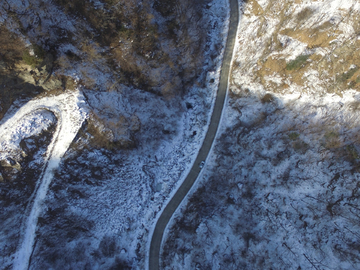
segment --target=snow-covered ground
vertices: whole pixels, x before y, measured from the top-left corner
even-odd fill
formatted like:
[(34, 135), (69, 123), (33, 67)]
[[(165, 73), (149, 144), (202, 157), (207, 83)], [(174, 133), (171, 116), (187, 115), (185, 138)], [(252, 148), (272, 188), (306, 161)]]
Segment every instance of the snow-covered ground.
[[(354, 31), (357, 26), (355, 19), (360, 15), (358, 3), (354, 1), (283, 1), (248, 1), (243, 6), (243, 14), (240, 22), (237, 53), (233, 71), (230, 95), (220, 137), (196, 187), (175, 217), (163, 249), (163, 269), (358, 269), (360, 265), (359, 238), (360, 210), (359, 179), (360, 150), (359, 131), (360, 126), (359, 115), (360, 94), (356, 91), (358, 74), (352, 63), (356, 58), (346, 56), (356, 54)], [(311, 55), (298, 69), (285, 68), (287, 64), (302, 54)], [(321, 37), (323, 44), (313, 47), (308, 44)], [(337, 41), (328, 43), (331, 33), (337, 36)], [(299, 33), (309, 33), (313, 30), (313, 40)], [(345, 86), (344, 79), (355, 82)], [(333, 23), (341, 31), (333, 30)], [(286, 32), (290, 27), (293, 32)], [(326, 32), (326, 37), (319, 34)], [(285, 32), (293, 36), (286, 36)]]
[(360, 176), (358, 171), (359, 161), (358, 139), (359, 127), (359, 111), (353, 109), (359, 102), (359, 95), (355, 92), (349, 92), (342, 98), (330, 95), (315, 101), (309, 95), (291, 99), (276, 99), (265, 106), (259, 98), (254, 96), (238, 100), (229, 106), (227, 113), (229, 122), (224, 125), (222, 136), (215, 149), (208, 167), (196, 190), (175, 220), (173, 229), (164, 248), (164, 259), (166, 268), (182, 269), (195, 267), (215, 269), (252, 269), (256, 268), (297, 269), (301, 267), (311, 268), (313, 263), (315, 267), (335, 269), (357, 269), (360, 263), (357, 248), (357, 234), (359, 227), (358, 207), (359, 203), (358, 183)]
[[(22, 232), (30, 239), (23, 248), (20, 241), (14, 251), (14, 246), (2, 255), (3, 269), (8, 268), (15, 261), (15, 267), (21, 263), (26, 264), (25, 247), (31, 247), (34, 240), (34, 249), (27, 250), (27, 255), (31, 255), (29, 269), (97, 269), (124, 268), (143, 269), (147, 252), (148, 232), (155, 223), (155, 218), (170, 196), (185, 177), (201, 145), (209, 123), (218, 83), (222, 56), (227, 34), (228, 4), (225, 0), (211, 2), (207, 5), (205, 12), (208, 30), (204, 66), (205, 75), (198, 78), (206, 78), (206, 82), (198, 81), (186, 91), (183, 97), (160, 97), (148, 92), (117, 84), (110, 92), (104, 92), (82, 89), (91, 110), (103, 120), (114, 124), (123, 118), (138, 118), (141, 125), (140, 131), (132, 139), (136, 140), (136, 148), (125, 150), (98, 148), (88, 146), (87, 123), (83, 125), (71, 146), (62, 158), (59, 151), (55, 151), (58, 145), (65, 152), (75, 135), (73, 129), (65, 138), (66, 142), (60, 141), (63, 136), (57, 135), (66, 115), (83, 118), (82, 110), (76, 112), (82, 105), (64, 101), (70, 108), (59, 104), (64, 96), (48, 97), (48, 106), (39, 107), (43, 111), (36, 111), (31, 119), (21, 116), (31, 112), (26, 107), (20, 108), (25, 112), (15, 119), (6, 116), (13, 125), (14, 129), (22, 125), (22, 131), (11, 131), (3, 146), (5, 155), (11, 147), (18, 149), (18, 144), (29, 132), (36, 133), (30, 126), (36, 126), (40, 131), (56, 121), (58, 125), (48, 150), (53, 147), (53, 154), (47, 153), (45, 159), (56, 155), (55, 165), (60, 167), (48, 172), (55, 175), (53, 180), (45, 182), (44, 186), (39, 185), (38, 191), (42, 191), (40, 197), (33, 196), (36, 201), (43, 202), (39, 205), (35, 204), (36, 211), (30, 217), (31, 230)], [(109, 83), (107, 69), (97, 69), (94, 74), (92, 68), (83, 62), (83, 68), (93, 75), (97, 82)], [(81, 125), (79, 121), (73, 121), (76, 129)], [(0, 248), (5, 249), (8, 243), (3, 241)], [(71, 70), (71, 74), (78, 78), (75, 70)], [(59, 143), (53, 144), (57, 137)], [(24, 215), (23, 222), (28, 219)], [(36, 100), (29, 103), (35, 104)]]
[(44, 159), (44, 167), (40, 177), (37, 181), (37, 187), (30, 201), (28, 217), (22, 217), (27, 220), (24, 224), (21, 241), (21, 246), (18, 250), (13, 265), (13, 269), (27, 269), (29, 260), (33, 249), (36, 228), (39, 215), (43, 209), (43, 205), (47, 192), (55, 171), (58, 167), (61, 159), (74, 139), (86, 116), (83, 97), (77, 92), (70, 92), (57, 96), (32, 100), (25, 104), (13, 115), (10, 113), (4, 118), (0, 127), (0, 143), (1, 147), (0, 158), (5, 161), (9, 155), (13, 156), (22, 151), (19, 147), (21, 140), (38, 134), (49, 126), (49, 122), (53, 122), (57, 120), (57, 125), (51, 141), (47, 149)]

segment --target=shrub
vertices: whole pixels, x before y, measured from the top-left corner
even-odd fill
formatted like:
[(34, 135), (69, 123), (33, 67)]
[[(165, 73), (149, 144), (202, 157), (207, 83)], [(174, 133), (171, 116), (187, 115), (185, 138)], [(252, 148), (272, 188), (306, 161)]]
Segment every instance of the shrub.
[(351, 81), (348, 83), (348, 87), (349, 89), (352, 88), (356, 87), (356, 82), (355, 81)]
[(33, 50), (35, 55), (37, 55), (35, 56), (42, 59), (44, 58), (46, 53), (44, 49), (40, 46), (35, 44), (33, 45), (32, 46)]
[(126, 40), (132, 37), (133, 35), (134, 37), (134, 31), (131, 29), (127, 28), (123, 26), (122, 25), (118, 31), (119, 31), (119, 37)]
[(333, 131), (330, 131), (328, 132), (323, 136), (327, 139), (338, 138), (339, 134), (337, 132)]
[(14, 68), (15, 63), (22, 59), (22, 54), (24, 50), (25, 46), (24, 42), (15, 34), (10, 31), (4, 26), (0, 26), (0, 51), (1, 59), (4, 63), (6, 67), (10, 68)]
[(286, 68), (288, 70), (295, 70), (300, 68), (304, 66), (307, 60), (310, 56), (311, 55), (301, 55), (296, 58), (297, 59), (290, 61), (291, 62), (287, 63)]
[(102, 240), (99, 245), (99, 249), (104, 256), (107, 257), (112, 257), (114, 256), (117, 249), (117, 246), (115, 241), (113, 237), (108, 236), (104, 236)]
[(356, 148), (352, 145), (348, 145), (347, 144), (346, 149), (349, 155), (351, 160), (356, 160), (360, 159), (359, 153), (357, 152)]
[(270, 103), (274, 101), (274, 96), (272, 94), (268, 93), (264, 95), (261, 100), (262, 103)]
[(297, 14), (296, 18), (298, 22), (302, 22), (309, 18), (314, 12), (311, 8), (308, 7), (304, 9)]
[(42, 63), (45, 56), (45, 52), (40, 46), (36, 45), (32, 45), (32, 49), (34, 53), (34, 55), (32, 55), (30, 54), (30, 50), (26, 50), (23, 54), (22, 58), (25, 63), (33, 67), (34, 68), (41, 64)]
[(86, 53), (87, 59), (88, 60), (91, 62), (101, 59), (101, 55), (99, 54), (97, 50), (98, 46), (99, 45), (95, 43), (91, 43), (83, 42), (81, 48), (84, 53)]
[(338, 132), (334, 131), (328, 131), (330, 132), (326, 132), (324, 136), (325, 141), (324, 146), (325, 148), (330, 149), (339, 148), (341, 145), (340, 136)]
[(293, 142), (293, 146), (295, 150), (303, 154), (308, 150), (309, 146), (308, 144), (300, 140), (297, 140)]
[[(337, 76), (336, 79), (338, 82), (342, 83), (346, 81), (352, 77), (359, 69), (358, 67), (354, 67), (350, 69), (346, 72), (342, 73), (342, 74)], [(356, 80), (357, 83), (358, 81), (359, 76)]]
[(296, 132), (292, 132), (288, 134), (288, 136), (291, 140), (295, 140), (301, 135)]
[(153, 6), (155, 10), (159, 12), (162, 16), (166, 17), (171, 15), (173, 14), (175, 10), (175, 4), (177, 3), (171, 0), (155, 0), (154, 4)]
[(25, 63), (33, 67), (34, 69), (38, 63), (38, 62), (35, 56), (31, 55), (30, 55), (29, 51), (26, 51), (24, 52), (22, 57)]

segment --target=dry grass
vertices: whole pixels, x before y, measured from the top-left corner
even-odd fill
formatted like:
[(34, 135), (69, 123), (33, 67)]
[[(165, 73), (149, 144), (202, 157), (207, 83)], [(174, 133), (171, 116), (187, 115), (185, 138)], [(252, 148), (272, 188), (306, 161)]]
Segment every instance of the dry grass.
[[(95, 8), (93, 1), (67, 0), (55, 0), (54, 2), (68, 14), (73, 16), (91, 26), (91, 31), (84, 30), (81, 34), (84, 41), (81, 47), (83, 54), (87, 61), (94, 62), (100, 59), (104, 59), (121, 83), (145, 90), (156, 94), (169, 96), (181, 94), (184, 88), (182, 83), (178, 83), (177, 77), (181, 76), (181, 81), (187, 83), (194, 80), (202, 65), (202, 47), (205, 41), (204, 31), (198, 31), (198, 35), (193, 35), (195, 29), (202, 27), (199, 23), (201, 16), (202, 1), (194, 2), (188, 0), (182, 1), (157, 0), (153, 3), (149, 1), (139, 1), (109, 0), (103, 1), (104, 8)], [(154, 17), (158, 16), (154, 9), (164, 16), (164, 27), (159, 28), (154, 22)], [(60, 66), (64, 65), (64, 69), (69, 65), (69, 61), (62, 59), (58, 61)], [(162, 72), (157, 76), (152, 76), (152, 69), (160, 68)], [(91, 87), (92, 83), (85, 77), (86, 84)], [(100, 52), (99, 48), (110, 48), (105, 52)], [(192, 31), (188, 31), (191, 27)]]
[(98, 52), (98, 46), (96, 43), (84, 42), (81, 44), (81, 48), (82, 52), (86, 54), (86, 59), (91, 62), (93, 62), (102, 58), (102, 57)]
[(296, 20), (298, 23), (302, 23), (310, 17), (314, 12), (311, 8), (308, 7), (304, 9), (299, 12), (296, 16)]
[(247, 2), (247, 4), (252, 6), (253, 13), (257, 16), (263, 15), (264, 11), (261, 6), (260, 6), (256, 0), (251, 0)]
[(308, 45), (308, 47), (312, 48), (321, 47), (326, 47), (330, 46), (330, 42), (336, 39), (336, 37), (342, 32), (337, 31), (331, 32), (334, 34), (329, 36), (328, 32), (324, 31), (320, 31), (316, 28), (309, 28), (305, 29), (297, 29), (295, 32), (294, 29), (285, 29), (280, 33), (289, 36), (298, 40)]
[[(253, 70), (254, 74), (248, 74), (263, 85), (266, 91), (271, 91), (277, 93), (285, 93), (289, 87), (288, 82), (305, 89), (311, 89), (312, 85), (304, 74), (311, 70), (313, 75), (317, 71), (319, 82), (319, 90), (325, 92), (341, 94), (341, 90), (350, 88), (360, 91), (360, 70), (351, 68), (351, 66), (360, 67), (360, 56), (359, 51), (360, 41), (354, 36), (349, 39), (344, 40), (341, 38), (344, 33), (340, 31), (339, 25), (328, 21), (319, 22), (321, 18), (316, 23), (308, 24), (309, 20), (314, 16), (318, 16), (315, 11), (308, 7), (295, 14), (298, 5), (292, 1), (270, 1), (267, 7), (260, 13), (254, 7), (259, 4), (255, 1), (249, 1), (246, 14), (251, 14), (259, 17), (256, 21), (258, 25), (257, 31), (253, 36), (253, 40), (249, 40), (255, 44), (260, 39), (266, 46), (258, 59), (256, 68), (254, 65), (255, 60), (251, 59), (251, 54), (257, 54), (258, 50), (247, 49), (250, 54), (248, 62), (241, 63), (241, 72), (247, 73), (247, 70)], [(299, 41), (307, 46), (306, 50), (294, 60), (286, 63), (285, 60), (290, 55), (286, 52), (287, 44), (280, 41), (279, 36), (286, 36), (292, 39)], [(355, 30), (360, 28), (359, 20), (360, 16), (357, 12), (349, 12), (344, 15), (343, 23), (347, 23), (353, 26)], [(270, 37), (268, 33), (268, 22), (269, 18), (276, 18), (277, 24)], [(275, 76), (277, 77), (276, 82), (271, 80)], [(288, 15), (292, 12), (292, 16)]]
[(85, 87), (87, 89), (92, 89), (96, 88), (96, 82), (92, 75), (92, 73), (91, 75), (87, 69), (84, 69), (80, 71), (82, 76), (82, 78), (79, 83)]
[(64, 71), (70, 68), (71, 68), (72, 65), (69, 59), (69, 58), (64, 55), (60, 56), (56, 61), (56, 65), (60, 68), (60, 70)]
[(1, 25), (0, 28), (0, 59), (4, 64), (6, 68), (10, 69), (14, 68), (15, 64), (22, 60), (23, 52), (26, 51), (24, 42), (15, 34), (11, 32), (3, 25)]
[(96, 112), (92, 111), (89, 119), (85, 128), (82, 130), (80, 135), (88, 138), (89, 144), (90, 147), (99, 148), (104, 148), (109, 150), (113, 150), (127, 148), (131, 148), (135, 147), (136, 143), (134, 138), (134, 134), (140, 130), (140, 126), (141, 124), (139, 119), (135, 114), (130, 117), (126, 117), (122, 115), (117, 116), (106, 120), (100, 117)]

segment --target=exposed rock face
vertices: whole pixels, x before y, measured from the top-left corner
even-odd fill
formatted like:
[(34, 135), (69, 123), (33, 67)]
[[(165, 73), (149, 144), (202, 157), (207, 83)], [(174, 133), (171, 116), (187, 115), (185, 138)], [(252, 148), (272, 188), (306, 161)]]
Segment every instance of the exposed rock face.
[(21, 171), (21, 167), (20, 163), (16, 161), (11, 158), (6, 158), (8, 159), (2, 160), (0, 161), (0, 165), (1, 177), (2, 181), (6, 180), (7, 181), (11, 181), (9, 182), (15, 181)]
[(18, 78), (22, 80), (24, 84), (25, 83), (28, 83), (42, 88), (47, 91), (52, 91), (58, 89), (62, 89), (63, 87), (63, 83), (60, 79), (55, 76), (52, 76), (51, 72), (51, 68), (50, 71), (45, 64), (44, 66), (37, 68), (33, 68), (30, 66), (26, 65), (22, 64), (24, 65), (18, 65), (17, 64), (16, 69), (18, 76)]

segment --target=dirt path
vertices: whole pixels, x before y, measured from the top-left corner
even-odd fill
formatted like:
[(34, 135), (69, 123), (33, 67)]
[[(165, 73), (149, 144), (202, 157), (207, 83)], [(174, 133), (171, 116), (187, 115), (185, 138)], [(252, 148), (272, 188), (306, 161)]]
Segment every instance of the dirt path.
[(201, 169), (200, 169), (199, 164), (206, 159), (213, 143), (217, 132), (223, 109), (228, 87), (228, 81), (233, 52), (236, 36), (239, 19), (238, 6), (237, 0), (230, 0), (230, 18), (229, 29), (220, 76), (220, 82), (213, 112), (208, 130), (202, 146), (194, 163), (188, 175), (180, 187), (167, 205), (157, 221), (152, 237), (149, 252), (149, 270), (158, 270), (159, 268), (160, 249), (164, 231), (171, 217), (190, 189), (199, 175)]
[(31, 113), (46, 110), (52, 112), (57, 119), (57, 126), (52, 139), (47, 149), (45, 159), (45, 164), (36, 188), (31, 199), (31, 207), (27, 219), (24, 223), (22, 231), (21, 242), (14, 259), (13, 264), (13, 269), (16, 270), (28, 269), (29, 265), (29, 261), (31, 256), (36, 235), (37, 221), (39, 216), (43, 209), (43, 205), (48, 189), (53, 177), (54, 173), (58, 167), (61, 160), (77, 133), (86, 117), (86, 112), (78, 106), (85, 102), (82, 95), (77, 92), (67, 92), (62, 95), (31, 100), (23, 106), (14, 114), (7, 117), (1, 121), (0, 132), (0, 154), (8, 152), (6, 142), (10, 141), (13, 136), (17, 137), (20, 128), (26, 129), (26, 127), (22, 127), (22, 119)]

